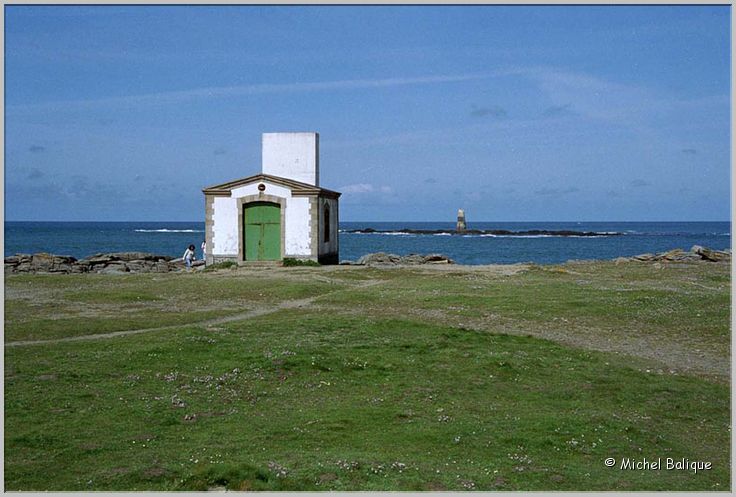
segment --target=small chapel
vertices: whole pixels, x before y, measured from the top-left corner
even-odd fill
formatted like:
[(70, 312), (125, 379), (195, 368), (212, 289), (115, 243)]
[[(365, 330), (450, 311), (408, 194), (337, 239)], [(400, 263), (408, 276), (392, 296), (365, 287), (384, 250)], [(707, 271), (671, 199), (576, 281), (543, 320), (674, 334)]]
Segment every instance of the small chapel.
[(312, 132), (292, 133), (263, 133), (262, 138), (262, 173), (204, 188), (205, 204), (205, 218), (206, 264), (232, 261), (243, 264), (259, 261), (280, 261), (286, 258), (315, 260), (323, 264), (338, 264), (338, 222), (339, 218), (338, 201), (340, 193), (319, 187), (319, 134)]

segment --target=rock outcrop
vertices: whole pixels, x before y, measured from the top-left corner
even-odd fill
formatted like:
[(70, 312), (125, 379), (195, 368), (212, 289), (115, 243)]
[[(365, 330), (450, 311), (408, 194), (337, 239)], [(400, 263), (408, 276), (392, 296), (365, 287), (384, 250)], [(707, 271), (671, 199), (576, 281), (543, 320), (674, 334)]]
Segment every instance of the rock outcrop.
[(730, 249), (726, 249), (722, 251), (712, 250), (708, 248), (696, 245), (691, 248), (691, 252), (695, 253), (700, 256), (705, 260), (716, 262), (726, 261), (730, 262), (731, 258), (731, 253)]
[(631, 261), (648, 262), (660, 262), (662, 261), (669, 262), (705, 261), (712, 262), (731, 262), (731, 252), (729, 248), (722, 251), (715, 250), (704, 247), (695, 244), (688, 252), (678, 248), (670, 251), (653, 254), (649, 253), (642, 254), (631, 257), (620, 257), (614, 260), (618, 263)]
[[(36, 254), (18, 254), (5, 258), (5, 272), (36, 272), (59, 273), (66, 273), (70, 272), (73, 265), (76, 261), (74, 257), (56, 255), (45, 253), (40, 253)], [(13, 270), (8, 271), (9, 267)]]
[[(348, 264), (372, 266), (381, 266), (392, 265), (390, 266), (407, 265), (436, 264), (454, 264), (454, 262), (446, 256), (439, 254), (429, 254), (425, 255), (417, 254), (411, 254), (404, 256), (379, 252), (375, 253), (367, 254), (361, 257), (354, 263)], [(346, 262), (341, 263), (346, 265)]]
[[(21, 254), (5, 257), (5, 274), (30, 273), (65, 274), (76, 273), (120, 274), (127, 273), (160, 273), (184, 271), (186, 267), (183, 259), (141, 252), (116, 252), (118, 253), (96, 254), (80, 260), (73, 257), (46, 253), (28, 254)], [(731, 263), (731, 249), (716, 250), (696, 245), (687, 252), (681, 249), (676, 249), (655, 254), (649, 253), (613, 259), (616, 263), (633, 262), (695, 262), (699, 261)], [(348, 265), (381, 266), (405, 266), (429, 264), (455, 264), (453, 260), (443, 254), (411, 254), (404, 256), (379, 252), (364, 255), (355, 262), (343, 261), (339, 264)], [(198, 270), (204, 269), (204, 261), (198, 260), (193, 262), (193, 269)]]
[[(13, 256), (5, 257), (5, 274), (26, 273), (90, 273), (111, 274), (134, 273), (160, 273), (185, 270), (185, 263), (180, 259), (175, 259), (169, 256), (138, 252), (118, 252), (105, 254), (99, 253), (80, 260), (73, 257), (45, 253), (29, 254), (17, 254)], [(193, 266), (201, 269), (204, 265), (204, 261), (194, 261)]]

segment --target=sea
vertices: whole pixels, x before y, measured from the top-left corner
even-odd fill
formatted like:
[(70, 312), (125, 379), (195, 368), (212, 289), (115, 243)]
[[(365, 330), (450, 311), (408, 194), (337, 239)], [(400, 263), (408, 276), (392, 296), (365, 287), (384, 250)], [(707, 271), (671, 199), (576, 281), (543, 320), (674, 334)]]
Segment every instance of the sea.
[[(574, 260), (603, 260), (681, 248), (687, 250), (695, 244), (721, 250), (731, 247), (731, 222), (476, 222), (468, 224), (468, 229), (487, 230), (529, 231), (533, 230), (595, 232), (601, 235), (596, 237), (540, 235), (483, 235), (405, 234), (402, 229), (441, 230), (454, 230), (455, 222), (342, 222), (339, 228), (340, 261), (355, 261), (367, 253), (384, 252), (401, 255), (437, 253), (445, 255), (463, 265), (527, 263), (554, 264)], [(188, 245), (195, 244), (198, 258), (204, 235), (204, 222), (9, 222), (5, 223), (4, 255), (44, 252), (81, 258), (98, 253), (136, 251), (181, 257)], [(350, 233), (346, 231), (370, 228), (386, 233)]]

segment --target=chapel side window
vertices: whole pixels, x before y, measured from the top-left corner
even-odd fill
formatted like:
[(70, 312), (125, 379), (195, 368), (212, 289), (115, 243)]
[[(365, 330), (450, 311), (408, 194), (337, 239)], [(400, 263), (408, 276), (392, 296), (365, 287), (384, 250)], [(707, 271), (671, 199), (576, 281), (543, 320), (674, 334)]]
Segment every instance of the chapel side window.
[(329, 206), (325, 205), (324, 207), (323, 226), (323, 242), (328, 243), (330, 240), (330, 211)]

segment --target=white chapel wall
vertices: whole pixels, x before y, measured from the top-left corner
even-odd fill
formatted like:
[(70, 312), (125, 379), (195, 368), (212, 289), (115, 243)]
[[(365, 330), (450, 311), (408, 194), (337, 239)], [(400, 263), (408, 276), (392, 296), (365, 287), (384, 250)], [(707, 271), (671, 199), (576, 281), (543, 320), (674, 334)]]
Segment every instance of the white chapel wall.
[(213, 207), (213, 242), (212, 253), (215, 255), (238, 256), (239, 231), (238, 204), (237, 198), (259, 194), (258, 185), (262, 183), (266, 186), (265, 194), (284, 198), (285, 217), (284, 252), (286, 256), (307, 257), (311, 256), (309, 197), (292, 197), (291, 191), (287, 188), (265, 181), (254, 183), (233, 189), (230, 197), (215, 197)]
[(310, 215), (310, 203), (308, 197), (293, 197), (288, 200), (288, 207), (286, 211), (285, 228), (285, 252), (286, 256), (290, 256), (307, 257), (311, 256)]
[(238, 217), (237, 204), (236, 200), (230, 197), (226, 197), (216, 196), (213, 201), (213, 227), (212, 246), (211, 251), (214, 256), (222, 255), (227, 256), (238, 256)]

